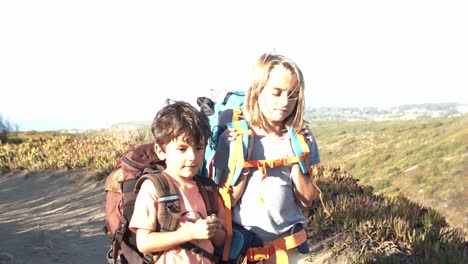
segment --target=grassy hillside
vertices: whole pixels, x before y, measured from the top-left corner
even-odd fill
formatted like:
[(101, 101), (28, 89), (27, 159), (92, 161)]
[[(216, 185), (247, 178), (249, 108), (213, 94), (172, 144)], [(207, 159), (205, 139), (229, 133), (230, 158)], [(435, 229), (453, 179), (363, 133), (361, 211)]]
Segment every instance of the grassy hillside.
[(468, 230), (467, 215), (468, 211), (466, 203), (468, 199), (468, 192), (465, 191), (467, 183), (468, 149), (468, 116), (454, 118), (432, 119), (419, 120), (370, 122), (336, 122), (310, 121), (310, 127), (316, 136), (319, 146), (322, 163), (327, 164), (338, 164), (361, 182), (373, 186), (376, 192), (392, 196), (400, 193), (417, 202), (433, 207), (441, 212), (451, 224), (461, 227), (466, 231)]

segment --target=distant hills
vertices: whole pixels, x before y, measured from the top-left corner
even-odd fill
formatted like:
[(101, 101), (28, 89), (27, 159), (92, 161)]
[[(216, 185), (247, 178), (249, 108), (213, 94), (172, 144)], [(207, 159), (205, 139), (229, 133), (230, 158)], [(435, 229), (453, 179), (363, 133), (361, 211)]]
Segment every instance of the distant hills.
[(420, 104), (404, 105), (386, 108), (370, 107), (309, 107), (306, 111), (306, 120), (343, 121), (370, 121), (401, 120), (409, 120), (433, 118), (447, 118), (464, 116), (468, 114), (468, 104), (454, 103), (432, 103), (428, 104)]
[[(306, 111), (305, 119), (309, 121), (317, 120), (328, 121), (374, 121), (397, 120), (407, 120), (422, 119), (444, 117), (448, 118), (468, 115), (468, 104), (454, 103), (430, 103), (426, 104), (420, 104), (404, 105), (386, 108), (370, 107), (308, 107)], [(114, 129), (132, 130), (139, 128), (150, 128), (152, 120), (146, 121), (139, 121), (115, 123), (109, 128)]]
[(145, 128), (150, 129), (152, 121), (148, 121), (150, 120), (146, 121), (140, 121), (122, 122), (113, 124), (110, 128), (112, 131), (112, 129), (119, 130), (132, 130)]

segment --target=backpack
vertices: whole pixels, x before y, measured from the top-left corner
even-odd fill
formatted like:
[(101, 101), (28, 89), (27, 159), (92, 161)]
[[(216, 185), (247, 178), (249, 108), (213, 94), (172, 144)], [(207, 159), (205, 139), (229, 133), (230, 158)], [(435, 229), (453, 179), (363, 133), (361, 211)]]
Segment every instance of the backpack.
[[(236, 184), (243, 169), (247, 167), (258, 167), (263, 168), (280, 166), (286, 164), (299, 163), (302, 174), (311, 176), (311, 168), (308, 163), (308, 159), (310, 151), (302, 133), (296, 133), (291, 127), (287, 127), (288, 133), (291, 139), (292, 148), (295, 155), (294, 157), (277, 160), (273, 160), (251, 161), (247, 160), (249, 142), (248, 127), (246, 120), (242, 118), (242, 113), (241, 109), (245, 99), (245, 92), (241, 91), (231, 91), (226, 94), (224, 100), (216, 103), (205, 97), (199, 97), (197, 101), (201, 111), (207, 115), (212, 129), (212, 136), (206, 149), (205, 156), (205, 165), (202, 172), (209, 177), (212, 177), (216, 183), (220, 185), (219, 191), (223, 199), (226, 213), (226, 226), (227, 236), (225, 246), (222, 253), (222, 260), (228, 263), (237, 261), (241, 256), (235, 256), (240, 252), (247, 255), (249, 261), (255, 261), (268, 258), (270, 246), (266, 247), (256, 245), (252, 250), (244, 247), (251, 247), (247, 245), (240, 246), (238, 240), (246, 240), (245, 238), (252, 234), (245, 234), (249, 232), (238, 227), (234, 228), (231, 222), (231, 215), (230, 188)], [(226, 126), (236, 128), (240, 135), (236, 140), (230, 142), (230, 147), (229, 160), (224, 169), (213, 169), (213, 159), (219, 135), (223, 132)], [(277, 242), (277, 246), (274, 250), (278, 256), (288, 248), (282, 248), (282, 244), (287, 243), (291, 248), (298, 247), (304, 248), (304, 243), (308, 242), (304, 230), (297, 230), (297, 232)], [(320, 189), (316, 186), (319, 191), (321, 200), (323, 205)], [(305, 127), (306, 133), (310, 133)], [(284, 254), (282, 258), (277, 258), (284, 260)], [(305, 246), (308, 252), (308, 245)]]
[[(138, 251), (136, 244), (136, 234), (129, 230), (128, 226), (132, 217), (135, 201), (141, 186), (145, 180), (150, 180), (155, 186), (157, 192), (158, 202), (157, 230), (163, 232), (172, 231), (176, 229), (178, 221), (186, 212), (180, 212), (180, 202), (177, 188), (163, 171), (165, 167), (165, 163), (159, 159), (154, 151), (154, 143), (140, 145), (119, 156), (116, 163), (116, 167), (106, 179), (106, 232), (112, 243), (110, 250), (107, 257), (109, 263), (152, 263), (154, 255), (158, 256), (163, 252), (156, 252), (152, 254), (143, 254)], [(196, 175), (194, 178), (206, 207), (208, 215), (217, 213), (217, 187), (211, 179)], [(204, 250), (188, 242), (180, 245), (182, 248), (189, 249), (195, 252), (216, 262), (217, 258)]]
[(230, 109), (242, 109), (245, 99), (245, 91), (229, 91), (227, 93), (222, 101), (214, 102), (210, 99), (206, 97), (197, 97), (197, 103), (200, 107), (200, 111), (204, 113), (208, 118), (212, 133), (205, 150), (205, 156), (204, 163), (200, 170), (199, 174), (207, 176), (214, 179), (218, 183), (215, 177), (212, 164), (214, 155), (216, 150), (217, 140), (220, 134), (224, 131), (224, 127), (218, 126), (219, 118), (219, 114), (224, 111)]

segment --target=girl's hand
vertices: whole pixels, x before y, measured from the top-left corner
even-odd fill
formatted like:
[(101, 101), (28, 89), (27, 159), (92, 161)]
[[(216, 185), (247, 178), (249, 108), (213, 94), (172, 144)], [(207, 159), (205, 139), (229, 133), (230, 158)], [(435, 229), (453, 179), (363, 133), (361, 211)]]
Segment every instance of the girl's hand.
[(308, 126), (306, 125), (304, 125), (301, 130), (301, 131), (306, 139), (311, 142), (313, 142), (312, 132)]
[(226, 135), (226, 142), (228, 145), (230, 141), (234, 141), (238, 135), (237, 131), (236, 129), (231, 127), (227, 127), (225, 131)]
[(215, 231), (213, 235), (217, 232), (223, 229), (223, 225), (221, 220), (217, 215), (213, 214), (206, 218), (207, 223), (211, 226), (209, 227), (214, 229), (214, 231)]

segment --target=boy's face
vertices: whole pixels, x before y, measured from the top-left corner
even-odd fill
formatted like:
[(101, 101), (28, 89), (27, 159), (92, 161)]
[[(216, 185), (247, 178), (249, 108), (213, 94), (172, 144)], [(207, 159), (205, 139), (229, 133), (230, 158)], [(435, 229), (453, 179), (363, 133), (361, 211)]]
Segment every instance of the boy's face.
[(200, 145), (195, 143), (187, 137), (183, 136), (178, 137), (167, 144), (164, 151), (156, 145), (156, 152), (159, 158), (165, 160), (167, 166), (166, 170), (170, 175), (174, 177), (187, 178), (191, 178), (196, 175), (198, 171), (204, 160), (205, 145)]

